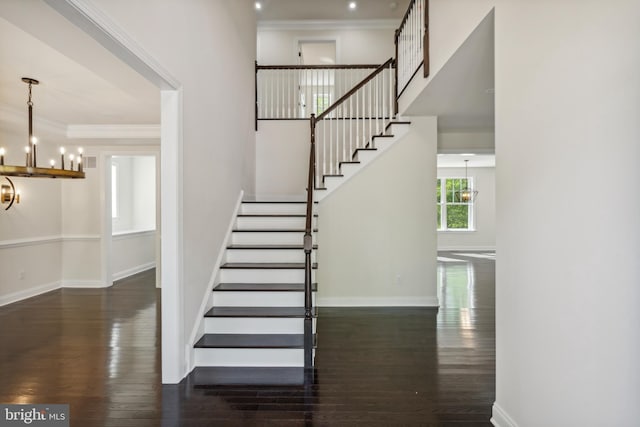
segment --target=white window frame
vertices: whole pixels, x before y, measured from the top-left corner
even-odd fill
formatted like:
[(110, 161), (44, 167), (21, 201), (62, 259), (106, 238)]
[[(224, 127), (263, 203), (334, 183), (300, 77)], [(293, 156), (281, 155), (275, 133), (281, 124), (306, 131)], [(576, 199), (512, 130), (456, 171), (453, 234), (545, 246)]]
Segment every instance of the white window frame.
[[(440, 201), (436, 200), (436, 206), (439, 210), (441, 216), (440, 227), (436, 226), (438, 232), (471, 232), (476, 231), (475, 226), (475, 200), (466, 203), (458, 202), (447, 202), (446, 197), (446, 180), (464, 180), (465, 177), (448, 176), (446, 177), (438, 177), (436, 181), (436, 185), (440, 184)], [(447, 228), (447, 205), (468, 205), (468, 228)], [(473, 191), (474, 185), (474, 181), (473, 177), (466, 177), (468, 187)]]

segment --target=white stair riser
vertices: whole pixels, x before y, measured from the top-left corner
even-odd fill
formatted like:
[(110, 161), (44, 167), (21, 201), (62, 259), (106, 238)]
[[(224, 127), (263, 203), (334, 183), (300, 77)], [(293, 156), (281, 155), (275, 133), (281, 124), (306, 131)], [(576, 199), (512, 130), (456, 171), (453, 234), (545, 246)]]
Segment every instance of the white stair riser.
[[(226, 254), (226, 261), (232, 263), (301, 263), (305, 261), (305, 252), (301, 249), (289, 249), (285, 250), (275, 249), (227, 249)], [(311, 253), (312, 260), (315, 260), (315, 251)]]
[(306, 214), (306, 203), (243, 203), (240, 210), (240, 214)]
[[(276, 230), (285, 229), (304, 229), (306, 224), (306, 217), (238, 217), (236, 223), (238, 229), (252, 229), (267, 230), (278, 229)], [(313, 224), (315, 228), (315, 218)]]
[[(225, 283), (304, 283), (304, 269), (220, 269), (220, 282)], [(311, 275), (315, 277), (315, 270)]]
[[(213, 292), (213, 305), (216, 307), (230, 306), (243, 307), (300, 307), (304, 306), (304, 292), (278, 292), (270, 291), (260, 292), (256, 291), (250, 292), (245, 291), (241, 292), (226, 291), (224, 292)], [(313, 303), (315, 307), (315, 292), (313, 295)]]
[(378, 153), (379, 150), (361, 150), (357, 152), (357, 154), (355, 160), (361, 162), (360, 167), (362, 167), (367, 163), (371, 161), (376, 157), (377, 157)]
[[(250, 334), (304, 334), (304, 319), (300, 318), (251, 318), (211, 317), (205, 319), (205, 333), (230, 334), (239, 334), (243, 333)], [(313, 319), (313, 332), (316, 333), (316, 319)]]
[(256, 349), (252, 348), (246, 349), (242, 348), (238, 349), (234, 348), (195, 348), (195, 366), (203, 367), (212, 366), (243, 367), (304, 367), (304, 349)]
[[(281, 244), (302, 245), (304, 240), (304, 232), (300, 231), (301, 232), (232, 232), (232, 244), (272, 244), (274, 245)], [(316, 241), (315, 234), (313, 232), (314, 242)]]

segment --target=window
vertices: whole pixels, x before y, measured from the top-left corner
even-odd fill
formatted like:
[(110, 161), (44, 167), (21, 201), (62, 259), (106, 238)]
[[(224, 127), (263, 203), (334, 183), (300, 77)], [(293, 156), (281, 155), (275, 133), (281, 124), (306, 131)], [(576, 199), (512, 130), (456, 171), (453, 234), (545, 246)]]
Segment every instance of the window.
[(118, 218), (118, 185), (117, 187), (118, 181), (118, 168), (116, 164), (111, 164), (111, 192), (112, 214), (112, 219)]
[(330, 93), (317, 93), (312, 96), (314, 97), (315, 115), (319, 115), (325, 111), (329, 107), (331, 103), (330, 98)]
[(466, 187), (473, 188), (473, 183), (471, 178), (466, 179), (462, 178), (438, 178), (437, 183), (437, 229), (442, 231), (449, 230), (474, 230), (473, 215), (473, 201), (461, 201), (459, 192)]

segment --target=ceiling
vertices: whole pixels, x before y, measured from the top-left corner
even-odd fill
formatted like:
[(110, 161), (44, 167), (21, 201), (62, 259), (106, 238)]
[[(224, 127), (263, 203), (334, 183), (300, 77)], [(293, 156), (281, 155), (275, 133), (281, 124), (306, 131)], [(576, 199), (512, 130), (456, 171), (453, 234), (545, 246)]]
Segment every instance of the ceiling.
[(262, 6), (261, 10), (257, 11), (257, 21), (305, 20), (365, 20), (402, 19), (408, 7), (410, 0), (356, 0), (357, 8), (351, 11), (348, 6), (351, 1), (345, 0), (259, 0)]
[(27, 85), (21, 81), (21, 77), (30, 77), (40, 80), (41, 84), (33, 87), (34, 117), (34, 130), (37, 135), (40, 124), (43, 131), (54, 129), (64, 129), (71, 125), (151, 125), (160, 123), (160, 94), (158, 89), (91, 38), (52, 9), (41, 0), (3, 0), (0, 4), (0, 109), (4, 114), (0, 115), (0, 125), (6, 130), (26, 131), (26, 117)]
[(406, 115), (437, 115), (440, 132), (468, 130), (494, 130), (494, 17), (492, 12), (484, 19), (442, 68), (432, 79), (426, 88), (407, 110)]

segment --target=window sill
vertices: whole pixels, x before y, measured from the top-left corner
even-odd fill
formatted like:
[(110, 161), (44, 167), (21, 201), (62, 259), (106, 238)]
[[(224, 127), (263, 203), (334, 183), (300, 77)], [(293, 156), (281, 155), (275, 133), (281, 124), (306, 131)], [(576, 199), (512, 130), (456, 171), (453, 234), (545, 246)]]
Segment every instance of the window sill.
[(473, 233), (477, 231), (478, 230), (472, 229), (450, 229), (448, 230), (437, 230), (438, 233)]

